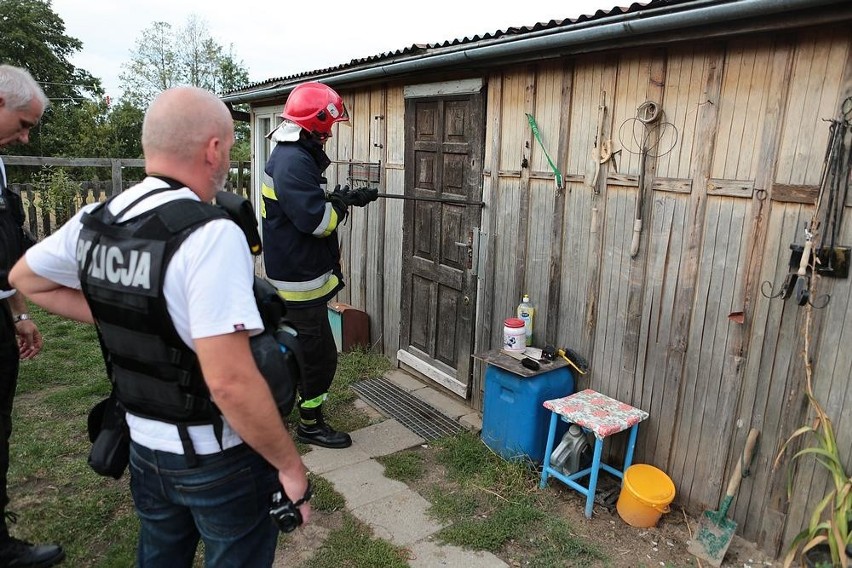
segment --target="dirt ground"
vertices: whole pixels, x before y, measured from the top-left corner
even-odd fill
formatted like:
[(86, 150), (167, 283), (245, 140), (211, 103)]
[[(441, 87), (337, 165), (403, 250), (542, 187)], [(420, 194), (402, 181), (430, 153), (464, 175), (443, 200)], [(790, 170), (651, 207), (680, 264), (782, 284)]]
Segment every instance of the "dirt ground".
[[(663, 516), (656, 527), (648, 529), (634, 528), (623, 521), (615, 509), (596, 502), (592, 519), (585, 518), (585, 497), (556, 480), (550, 479), (546, 491), (556, 492), (560, 505), (558, 512), (570, 526), (574, 528), (577, 536), (595, 544), (609, 556), (609, 562), (604, 564), (613, 568), (628, 568), (664, 566), (675, 568), (698, 566), (695, 558), (687, 550), (690, 534), (684, 512), (678, 508)], [(755, 545), (736, 537), (729, 548), (722, 566), (743, 568), (776, 567), (781, 565), (756, 549)], [(425, 471), (431, 472), (424, 478), (408, 485), (425, 496), (428, 488), (434, 484), (449, 483), (443, 476), (443, 468), (434, 457), (435, 451), (427, 446), (416, 449), (425, 458)], [(525, 563), (522, 547), (509, 545), (506, 553), (496, 553), (500, 558), (511, 566), (523, 567)], [(618, 497), (618, 490), (613, 481), (602, 481), (601, 486), (609, 485), (614, 491), (614, 499)], [(697, 523), (696, 519), (690, 518), (688, 522), (690, 530), (694, 530)], [(703, 561), (702, 566), (706, 568), (708, 564)]]
[[(646, 529), (635, 528), (625, 523), (614, 508), (610, 511), (606, 506), (596, 503), (592, 520), (584, 517), (585, 498), (552, 478), (546, 491), (556, 492), (560, 504), (558, 512), (580, 537), (595, 544), (609, 556), (609, 561), (600, 565), (614, 568), (663, 567), (674, 568), (699, 567), (696, 559), (687, 550), (691, 531), (695, 529), (697, 519), (689, 518), (688, 525), (683, 511), (677, 507), (662, 517), (657, 527)], [(276, 566), (295, 566), (298, 562), (307, 560), (329, 532), (341, 524), (341, 513), (316, 513), (313, 523), (282, 540)], [(756, 549), (753, 544), (736, 537), (729, 548), (722, 566), (744, 568), (777, 567), (781, 565)], [(424, 458), (426, 476), (408, 485), (428, 499), (429, 489), (437, 485), (445, 487), (453, 483), (447, 479), (443, 466), (435, 459), (436, 451), (429, 444), (412, 449)], [(521, 568), (526, 565), (524, 546), (520, 543), (511, 543), (496, 555), (511, 566)], [(700, 565), (706, 568), (709, 564), (705, 562)]]
[[(623, 521), (615, 509), (609, 510), (604, 506), (596, 504), (592, 520), (584, 517), (585, 497), (557, 482), (549, 481), (549, 489), (558, 492), (563, 505), (560, 512), (584, 539), (595, 542), (609, 553), (613, 567), (621, 568), (636, 567), (641, 565), (683, 567), (698, 566), (697, 559), (687, 551), (690, 541), (690, 534), (694, 532), (697, 523), (696, 519), (686, 517), (682, 508), (673, 508), (669, 514), (663, 515), (656, 527), (647, 529), (634, 528)], [(722, 566), (748, 568), (781, 566), (750, 543), (736, 536), (728, 549)]]

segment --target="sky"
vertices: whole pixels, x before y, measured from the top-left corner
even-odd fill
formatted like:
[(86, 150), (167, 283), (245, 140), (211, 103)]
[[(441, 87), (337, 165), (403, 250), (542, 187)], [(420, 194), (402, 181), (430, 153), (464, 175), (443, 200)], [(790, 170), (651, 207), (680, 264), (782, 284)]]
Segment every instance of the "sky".
[(121, 96), (119, 76), (143, 31), (157, 21), (167, 22), (174, 28), (182, 28), (191, 14), (205, 22), (212, 38), (226, 48), (233, 46), (234, 57), (248, 70), (250, 81), (255, 82), (341, 65), (350, 61), (400, 49), (419, 43), (434, 43), (557, 19), (571, 18), (631, 2), (611, 0), (428, 0), (421, 2), (390, 0), (328, 0), (324, 2), (283, 0), (52, 0), (53, 9), (65, 22), (66, 34), (83, 42), (82, 50), (69, 58), (72, 63), (101, 79), (107, 95), (115, 99)]

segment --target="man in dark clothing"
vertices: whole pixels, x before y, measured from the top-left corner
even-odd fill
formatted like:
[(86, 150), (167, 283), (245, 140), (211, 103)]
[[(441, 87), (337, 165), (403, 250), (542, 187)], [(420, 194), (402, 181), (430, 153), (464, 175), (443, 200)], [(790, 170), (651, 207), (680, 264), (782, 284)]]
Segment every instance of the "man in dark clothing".
[(299, 441), (330, 448), (344, 448), (351, 445), (350, 435), (335, 430), (325, 423), (322, 410), (337, 367), (337, 350), (328, 319), (327, 303), (344, 285), (340, 262), (339, 244), (336, 230), (345, 218), (350, 206), (363, 206), (377, 198), (377, 189), (338, 189), (330, 193), (326, 191), (326, 179), (322, 174), (331, 163), (322, 146), (330, 138), (333, 123), (350, 120), (343, 100), (333, 89), (321, 83), (309, 82), (298, 86), (290, 93), (282, 114), (283, 122), (270, 136), (276, 144), (265, 167), (262, 190), (262, 220), (265, 266), (268, 278), (277, 288), (287, 307), (287, 318), (298, 333), (304, 361), (299, 389), (300, 422), (297, 431)]
[[(24, 251), (30, 240), (23, 230), (24, 212), (20, 196), (8, 187), (3, 163), (0, 158), (0, 566), (43, 567), (52, 566), (64, 560), (64, 551), (58, 545), (35, 545), (10, 536), (5, 519), (16, 520), (15, 514), (8, 511), (7, 475), (9, 466), (9, 443), (12, 427), (11, 416), (19, 369), (19, 359), (29, 359), (37, 355), (42, 346), (42, 338), (35, 324), (29, 317), (24, 297), (9, 285), (8, 272)], [(48, 102), (42, 90), (26, 70), (8, 65), (0, 65), (0, 148), (29, 141), (29, 131), (40, 119)]]

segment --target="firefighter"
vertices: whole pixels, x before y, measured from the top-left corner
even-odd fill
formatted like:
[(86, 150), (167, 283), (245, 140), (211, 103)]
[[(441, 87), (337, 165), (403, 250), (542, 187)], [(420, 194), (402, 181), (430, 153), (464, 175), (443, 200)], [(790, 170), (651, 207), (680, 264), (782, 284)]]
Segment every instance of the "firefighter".
[(337, 367), (337, 350), (328, 319), (327, 303), (344, 287), (337, 230), (352, 206), (364, 207), (379, 196), (377, 190), (364, 188), (352, 190), (346, 187), (327, 192), (327, 180), (323, 174), (331, 162), (323, 149), (335, 123), (349, 121), (349, 115), (340, 95), (326, 85), (316, 82), (308, 82), (299, 85), (290, 93), (281, 116), (284, 120), (269, 136), (276, 143), (266, 164), (262, 188), (262, 223), (266, 276), (277, 288), (287, 307), (287, 318), (298, 333), (304, 361), (299, 387), (298, 407), (300, 418), (296, 436), (302, 442), (330, 448), (344, 448), (352, 445), (348, 433), (336, 431), (325, 422), (322, 409)]

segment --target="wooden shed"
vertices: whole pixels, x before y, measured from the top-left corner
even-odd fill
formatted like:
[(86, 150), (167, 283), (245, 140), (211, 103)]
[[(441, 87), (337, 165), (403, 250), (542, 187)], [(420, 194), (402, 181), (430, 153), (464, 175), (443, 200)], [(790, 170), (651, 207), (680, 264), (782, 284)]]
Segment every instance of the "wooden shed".
[[(476, 408), (482, 407), (483, 371), (471, 355), (501, 346), (503, 324), (526, 292), (536, 304), (535, 343), (570, 347), (587, 358), (592, 370), (577, 382), (649, 411), (650, 419), (640, 428), (636, 459), (664, 469), (677, 485), (677, 502), (693, 512), (716, 508), (750, 427), (762, 431), (758, 454), (731, 510), (742, 535), (775, 553), (805, 524), (810, 503), (824, 494), (828, 481), (809, 464), (796, 471), (794, 501), (786, 500), (787, 466), (772, 470), (779, 445), (806, 417), (802, 352), (804, 308), (778, 295), (791, 268), (792, 245), (802, 245), (820, 187), (832, 119), (852, 92), (852, 2), (832, 0), (654, 0), (587, 16), (407, 48), (293, 76), (270, 79), (221, 96), (227, 104), (250, 104), (255, 200), (270, 142), (263, 136), (275, 126), (290, 89), (307, 80), (325, 81), (343, 95), (352, 116), (351, 125), (338, 125), (326, 148), (334, 163), (327, 172), (330, 184), (371, 184), (390, 196), (352, 213), (341, 237), (347, 285), (338, 299), (368, 312), (373, 348), (435, 382)], [(849, 277), (820, 277), (813, 338), (817, 394), (833, 419), (848, 469), (852, 466), (852, 349), (843, 347), (852, 331), (852, 288)], [(836, 244), (852, 246), (851, 197), (847, 195)]]

